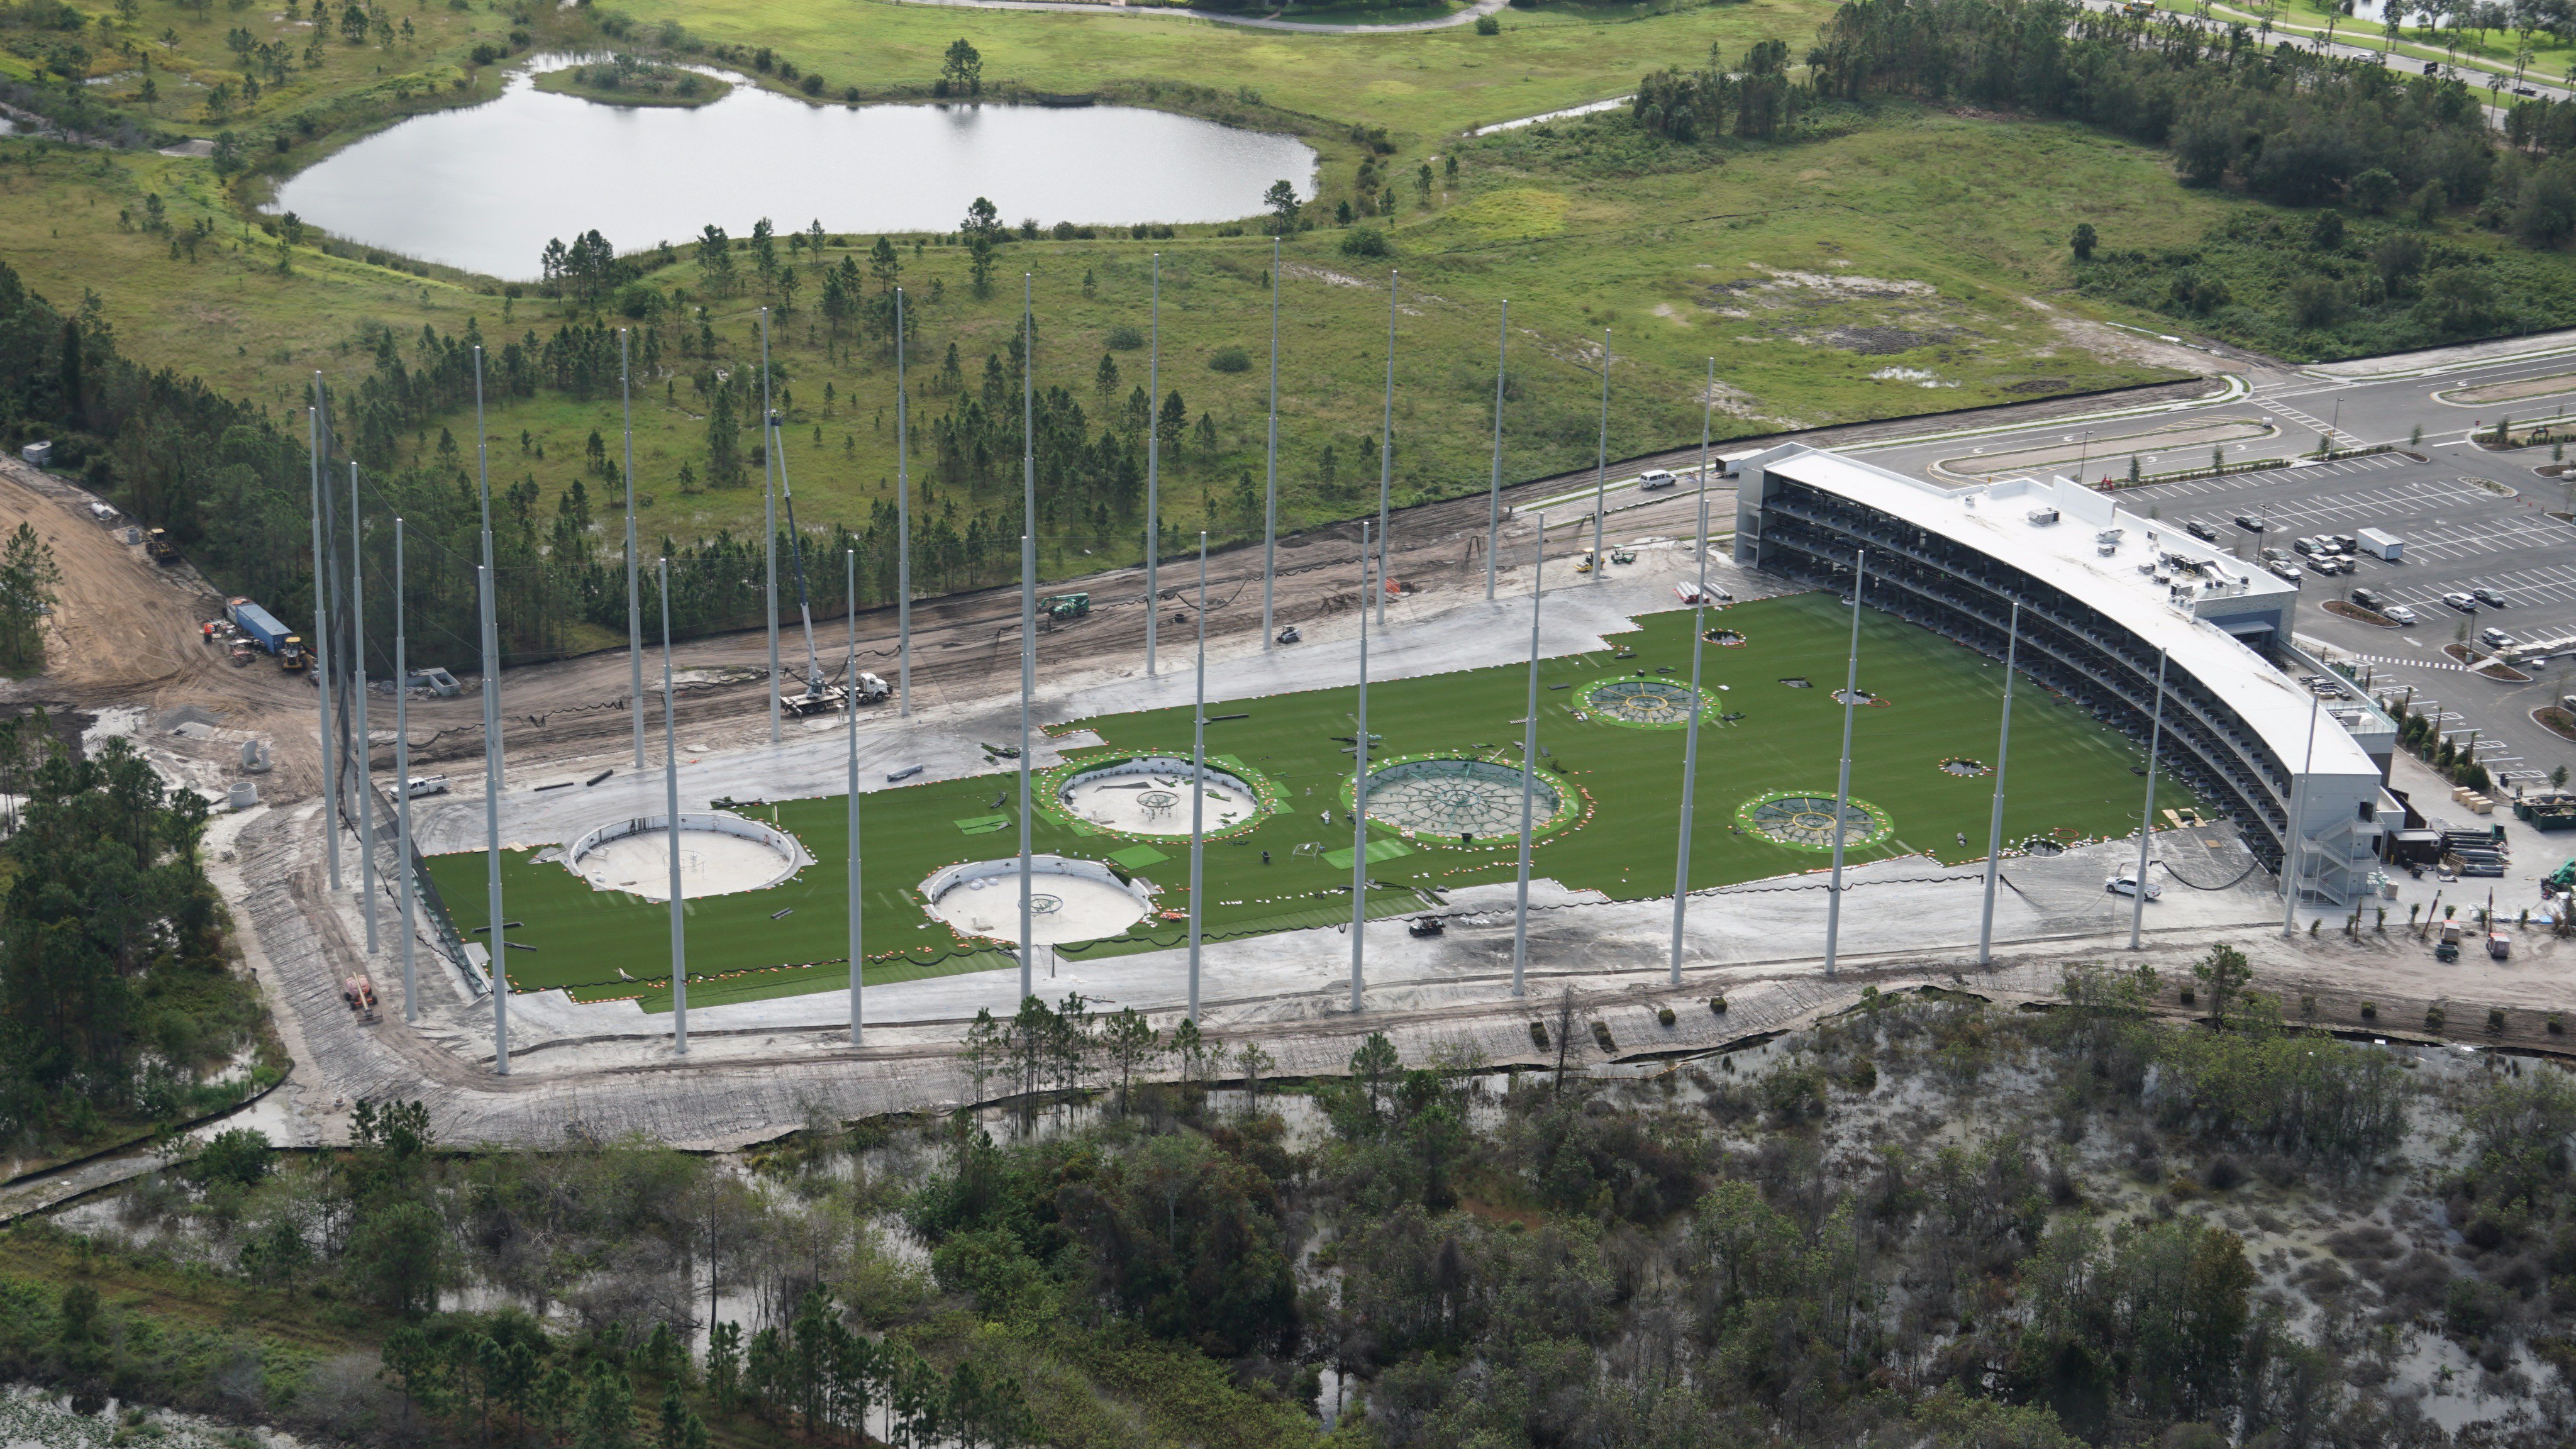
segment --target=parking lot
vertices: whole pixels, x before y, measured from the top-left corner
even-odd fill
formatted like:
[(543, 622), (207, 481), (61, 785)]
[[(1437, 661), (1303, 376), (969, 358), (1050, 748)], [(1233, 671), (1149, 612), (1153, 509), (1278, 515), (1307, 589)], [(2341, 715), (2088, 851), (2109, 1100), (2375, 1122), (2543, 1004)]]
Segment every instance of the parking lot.
[[(2122, 491), (2122, 505), (2172, 524), (2204, 523), (2221, 545), (2252, 561), (2264, 546), (2290, 551), (2299, 537), (2380, 529), (2404, 540), (2395, 564), (2361, 552), (2350, 575), (2324, 576), (2301, 563), (2296, 632), (2370, 664), (2374, 675), (2442, 711), (2446, 728), (2478, 730), (2478, 757), (2498, 777), (2537, 785), (2556, 764), (2576, 764), (2576, 748), (2532, 721), (2529, 713), (2574, 688), (2576, 657), (2557, 655), (2526, 685), (2499, 683), (2472, 674), (2444, 654), (2443, 646), (2497, 627), (2519, 642), (2576, 635), (2576, 526), (2566, 521), (2569, 485), (2533, 474), (2534, 452), (2498, 457), (2467, 446), (2433, 449), (2425, 463), (2400, 453)], [(2418, 624), (2392, 630), (2326, 612), (2323, 603), (2345, 598), (2357, 587), (2416, 612)], [(2485, 589), (2505, 602), (2464, 612), (2445, 605), (2443, 597)], [(2255, 516), (2270, 526), (2260, 536), (2236, 524), (2238, 515)]]

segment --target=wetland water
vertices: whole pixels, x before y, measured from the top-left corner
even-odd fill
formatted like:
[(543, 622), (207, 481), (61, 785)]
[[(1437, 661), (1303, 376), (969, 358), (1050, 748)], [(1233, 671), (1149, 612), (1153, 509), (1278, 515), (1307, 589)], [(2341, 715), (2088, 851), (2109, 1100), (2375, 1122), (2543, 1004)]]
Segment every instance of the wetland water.
[(524, 72), (492, 103), (412, 118), (334, 154), (280, 186), (270, 210), (294, 212), (342, 238), (512, 280), (535, 277), (545, 242), (597, 228), (622, 250), (689, 241), (711, 222), (739, 239), (764, 215), (783, 233), (817, 218), (832, 232), (953, 231), (976, 196), (991, 198), (1007, 222), (1212, 222), (1256, 215), (1269, 184), (1283, 178), (1312, 196), (1317, 155), (1299, 140), (1136, 107), (816, 105), (739, 84), (725, 98), (699, 108), (613, 106), (537, 90)]

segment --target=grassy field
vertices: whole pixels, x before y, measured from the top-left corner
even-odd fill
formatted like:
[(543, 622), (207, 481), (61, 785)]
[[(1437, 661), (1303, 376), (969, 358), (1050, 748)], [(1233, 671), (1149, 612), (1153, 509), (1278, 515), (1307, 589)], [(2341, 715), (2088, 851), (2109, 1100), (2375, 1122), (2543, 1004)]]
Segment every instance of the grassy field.
[[(1269, 106), (1341, 124), (1385, 127), (1406, 155), (1458, 131), (1628, 93), (1639, 74), (1662, 65), (1703, 62), (1712, 43), (1733, 55), (1757, 40), (1785, 36), (1800, 48), (1834, 7), (1822, 0), (1758, 0), (1712, 5), (1578, 3), (1504, 12), (1499, 36), (1479, 36), (1469, 26), (1397, 35), (1314, 35), (1150, 15), (982, 12), (869, 0), (636, 0), (623, 8), (648, 27), (673, 19), (710, 41), (772, 46), (803, 69), (873, 92), (911, 88), (926, 95), (950, 42), (965, 37), (980, 51), (987, 87), (1016, 82), (1038, 91), (1080, 92), (1130, 84), (1250, 90)], [(1306, 15), (1294, 18), (1350, 21), (1347, 13)]]
[[(764, 44), (841, 92), (920, 94), (949, 39), (972, 38), (990, 85), (1100, 94), (1300, 131), (1325, 155), (1320, 211), (1355, 192), (1358, 123), (1389, 128), (1379, 177), (1398, 197), (1385, 258), (1348, 256), (1331, 221), (1288, 241), (1282, 300), (1282, 520), (1292, 528), (1358, 513), (1374, 491), (1389, 267), (1402, 268), (1394, 492), (1399, 503), (1480, 488), (1487, 473), (1495, 314), (1508, 299), (1514, 324), (1504, 472), (1516, 480), (1588, 466), (1594, 456), (1601, 330), (1612, 333), (1611, 455), (1629, 456), (1696, 436), (1707, 359), (1717, 358), (1719, 437), (1940, 410), (2170, 377), (2130, 355), (2102, 317), (2173, 330), (2148, 289), (2074, 291), (2063, 239), (2088, 220), (2109, 250), (2183, 254), (2233, 218), (2285, 215), (2226, 192), (2176, 186), (2164, 154), (2083, 130), (1902, 105), (1822, 113), (1807, 139), (1690, 149), (1643, 136), (1617, 117), (1459, 138), (1461, 126), (1620, 94), (1641, 71), (1776, 34), (1802, 44), (1827, 7), (1790, 0), (1673, 10), (1580, 5), (1507, 13), (1502, 35), (1309, 36), (1145, 16), (981, 13), (895, 4), (762, 6), (723, 2), (637, 6), (638, 35), (677, 20), (703, 45)], [(286, 410), (314, 368), (352, 389), (376, 366), (362, 335), (462, 334), (470, 318), (491, 341), (544, 339), (575, 318), (542, 297), (498, 297), (499, 284), (291, 247), (244, 225), (202, 161), (0, 145), (0, 255), (66, 305), (89, 293), (130, 351)], [(1199, 226), (1156, 241), (1105, 228), (1095, 239), (1016, 242), (1002, 252), (991, 297), (972, 297), (960, 247), (900, 248), (915, 321), (914, 478), (929, 475), (933, 433), (1017, 332), (1015, 272), (1032, 272), (1040, 327), (1037, 379), (1081, 403), (1090, 436), (1122, 416), (1147, 370), (1144, 351), (1111, 347), (1114, 332), (1145, 324), (1150, 256), (1164, 258), (1163, 393), (1180, 392), (1193, 426), (1163, 460), (1166, 524), (1228, 540), (1253, 531), (1262, 461), (1269, 242)], [(652, 275), (634, 327), (660, 331), (665, 374), (640, 380), (636, 413), (642, 532), (684, 538), (757, 529), (759, 489), (696, 489), (709, 464), (704, 378), (754, 361), (760, 287), (710, 296), (687, 252)], [(892, 357), (876, 342), (830, 348), (816, 313), (822, 282), (809, 257), (774, 338), (802, 521), (862, 524), (895, 475)], [(581, 475), (594, 432), (614, 451), (619, 421), (613, 390), (584, 399), (549, 388), (491, 409), (495, 487), (532, 480), (546, 509)], [(1142, 550), (1135, 520), (1109, 514), (1050, 538), (1044, 568), (1057, 577), (1131, 559)], [(928, 514), (996, 526), (1015, 472), (1003, 458), (980, 481), (925, 490)], [(443, 426), (471, 453), (470, 416), (447, 416), (404, 439), (414, 459), (435, 462)], [(921, 581), (933, 591), (990, 580), (925, 559)], [(783, 199), (773, 220), (783, 233), (830, 205), (820, 190), (810, 208)], [(2270, 311), (2204, 324), (2268, 340)], [(863, 253), (872, 237), (837, 231), (824, 263)], [(756, 218), (684, 216), (675, 239), (704, 220), (742, 237)], [(2449, 243), (2489, 251), (2507, 244), (2460, 224)], [(2238, 308), (2278, 305), (2249, 275)], [(161, 196), (170, 232), (144, 229), (151, 195)], [(2565, 257), (2533, 254), (2526, 267), (2554, 277)], [(192, 253), (174, 244), (200, 222), (212, 228)], [(1249, 370), (1212, 366), (1239, 347)]]
[[(1840, 667), (1848, 616), (1825, 594), (1807, 594), (1737, 606), (1722, 617), (1747, 643), (1706, 650), (1708, 691), (1741, 720), (1705, 723), (1691, 877), (1698, 888), (1816, 869), (1827, 857), (1738, 828), (1739, 810), (1766, 792), (1833, 793), (1841, 711), (1829, 687), (1789, 688), (1780, 679), (1814, 674), (1828, 686)], [(1207, 931), (1219, 938), (1328, 924), (1349, 918), (1348, 750), (1354, 691), (1343, 687), (1254, 700), (1209, 729), (1210, 755), (1267, 777), (1282, 807), (1206, 849)], [(1982, 857), (1992, 778), (1945, 773), (1945, 759), (1991, 761), (2001, 667), (1922, 630), (1874, 613), (1864, 617), (1862, 687), (1890, 703), (1857, 711), (1853, 795), (1886, 818), (1886, 833), (1850, 852), (1857, 861), (1921, 852), (1949, 862)], [(1613, 725), (1585, 707), (1589, 685), (1665, 665), (1687, 679), (1690, 613), (1647, 616), (1624, 661), (1599, 652), (1544, 661), (1540, 738), (1559, 782), (1582, 796), (1584, 816), (1536, 846), (1536, 873), (1624, 900), (1668, 895), (1673, 882), (1683, 730)], [(801, 878), (766, 891), (708, 898), (689, 905), (692, 1001), (707, 1003), (846, 987), (846, 803), (839, 799), (784, 801), (752, 811), (797, 835), (817, 861)], [(1011, 855), (1017, 826), (971, 833), (961, 826), (1009, 812), (1015, 776), (1001, 773), (869, 793), (864, 800), (867, 980), (881, 982), (1005, 965), (1004, 958), (928, 919), (914, 886), (947, 864)], [(523, 853), (504, 862), (506, 918), (526, 922), (510, 964), (520, 988), (572, 987), (582, 1000), (634, 997), (667, 1010), (667, 907), (591, 888), (560, 865), (534, 865)], [(2100, 838), (2134, 828), (2133, 746), (2046, 692), (2025, 689), (2017, 702), (2007, 837)], [(1526, 668), (1511, 666), (1375, 685), (1369, 703), (1381, 757), (1452, 753), (1500, 756), (1518, 737)], [(1513, 879), (1514, 838), (1463, 845), (1381, 831), (1371, 852), (1372, 914), (1421, 910), (1424, 891)], [(1188, 750), (1186, 709), (1079, 720), (1109, 743), (1104, 755)], [(1138, 842), (1041, 812), (1032, 832), (1037, 850), (1098, 860)], [(484, 923), (481, 854), (434, 857), (430, 869), (467, 930)], [(1186, 910), (1186, 839), (1150, 838), (1169, 862), (1139, 867), (1168, 910)], [(1183, 923), (1161, 919), (1089, 951), (1140, 951), (1178, 943)]]

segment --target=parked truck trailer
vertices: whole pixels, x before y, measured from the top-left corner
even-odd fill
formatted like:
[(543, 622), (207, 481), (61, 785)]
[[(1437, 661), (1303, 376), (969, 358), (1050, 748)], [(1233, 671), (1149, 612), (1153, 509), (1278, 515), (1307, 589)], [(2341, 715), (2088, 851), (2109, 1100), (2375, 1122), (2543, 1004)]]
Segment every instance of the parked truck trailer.
[(246, 598), (227, 599), (225, 608), (226, 616), (250, 641), (264, 652), (274, 655), (283, 653), (291, 631), (258, 604)]

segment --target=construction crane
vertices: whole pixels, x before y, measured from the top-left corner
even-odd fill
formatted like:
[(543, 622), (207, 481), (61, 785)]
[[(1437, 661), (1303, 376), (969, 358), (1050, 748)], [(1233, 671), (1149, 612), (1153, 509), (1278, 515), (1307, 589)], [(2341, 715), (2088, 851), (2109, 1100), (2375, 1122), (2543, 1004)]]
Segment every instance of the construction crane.
[(803, 692), (781, 698), (785, 709), (800, 715), (838, 708), (847, 691), (829, 685), (820, 668), (815, 646), (806, 576), (803, 566), (801, 544), (784, 457), (782, 418), (774, 409), (767, 418), (767, 445), (777, 459), (782, 498), (786, 508), (796, 586), (807, 659)]

